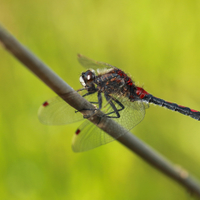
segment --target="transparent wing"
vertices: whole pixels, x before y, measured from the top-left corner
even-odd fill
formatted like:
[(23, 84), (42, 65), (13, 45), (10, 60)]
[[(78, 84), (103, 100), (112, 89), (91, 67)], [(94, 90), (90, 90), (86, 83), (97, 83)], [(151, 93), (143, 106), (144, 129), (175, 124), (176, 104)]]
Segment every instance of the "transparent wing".
[[(113, 141), (123, 135), (120, 132), (115, 138), (106, 133), (88, 120), (85, 120), (80, 126), (77, 130), (73, 138), (72, 147), (73, 151), (78, 152), (86, 151), (97, 147), (101, 145), (106, 144)], [(144, 102), (140, 101), (130, 102), (130, 100), (126, 98), (122, 97), (117, 97), (117, 101), (118, 99), (125, 107), (125, 109), (119, 112), (120, 114), (120, 118), (113, 118), (115, 121), (128, 130), (130, 130), (143, 120), (143, 119), (145, 115), (145, 108), (147, 108), (147, 104)], [(105, 114), (108, 113), (112, 112), (113, 110), (109, 103), (103, 97), (103, 105), (102, 110)], [(121, 107), (115, 102), (113, 102), (118, 110)], [(112, 114), (108, 116), (116, 116), (116, 113), (112, 113)]]
[[(145, 109), (148, 108), (148, 103), (144, 102), (141, 100), (136, 101), (132, 102), (127, 98), (122, 96), (123, 97), (117, 97), (117, 100), (121, 102), (124, 106), (125, 108), (121, 111), (119, 111), (120, 117), (118, 118), (114, 118), (115, 121), (128, 130), (128, 131), (132, 129), (144, 119), (145, 113)], [(119, 108), (119, 106), (116, 102), (114, 103), (117, 108)], [(114, 115), (113, 113), (112, 115)]]
[(145, 101), (143, 101), (144, 108), (147, 109), (151, 106), (150, 105), (149, 102)]
[(91, 68), (95, 70), (103, 68), (113, 68), (115, 67), (107, 63), (96, 61), (86, 57), (86, 56), (79, 54), (78, 55), (78, 60), (81, 65), (86, 68), (86, 69)]
[[(75, 109), (74, 109), (59, 97), (57, 96), (45, 102), (39, 109), (38, 116), (40, 121), (45, 124), (52, 125), (62, 125), (72, 123), (83, 119), (83, 115), (79, 112), (75, 112)], [(114, 138), (109, 135), (100, 129), (95, 125), (86, 119), (82, 125), (78, 128), (75, 135), (73, 139), (72, 148), (76, 152), (86, 151), (110, 142), (116, 139), (122, 135), (120, 133)], [(139, 123), (143, 120), (145, 113), (145, 108), (149, 107), (145, 102), (139, 101), (131, 102), (128, 98), (124, 97), (114, 96), (113, 94), (113, 98), (115, 98), (123, 104), (125, 108), (121, 112), (119, 110), (120, 118), (112, 118), (121, 125), (128, 130), (130, 130)], [(112, 112), (113, 108), (110, 105), (103, 96), (103, 100), (102, 111), (106, 114)], [(96, 92), (95, 94), (84, 97), (89, 101), (98, 106), (98, 100)], [(114, 100), (113, 102), (117, 109), (122, 108)], [(116, 113), (113, 113), (108, 116), (116, 116)]]
[[(38, 117), (40, 122), (47, 125), (63, 125), (73, 123), (84, 119), (82, 114), (80, 112), (76, 112), (76, 110), (68, 104), (61, 98), (58, 96), (56, 96), (43, 103), (43, 105), (41, 105), (38, 111)], [(98, 102), (97, 93), (95, 93), (84, 97), (88, 100), (96, 105), (98, 104)], [(83, 95), (88, 91), (80, 91), (82, 92), (78, 92), (82, 95)]]
[(50, 99), (40, 106), (38, 113), (38, 117), (41, 123), (49, 125), (60, 125), (69, 124), (83, 119), (83, 115), (79, 112), (75, 112), (75, 109), (68, 104), (61, 98), (58, 96), (57, 96)]
[(72, 142), (72, 148), (74, 152), (81, 152), (89, 150), (95, 148), (99, 146), (113, 141), (116, 139), (112, 137), (108, 134), (103, 131), (95, 125), (88, 120), (85, 120), (79, 127), (74, 135)]

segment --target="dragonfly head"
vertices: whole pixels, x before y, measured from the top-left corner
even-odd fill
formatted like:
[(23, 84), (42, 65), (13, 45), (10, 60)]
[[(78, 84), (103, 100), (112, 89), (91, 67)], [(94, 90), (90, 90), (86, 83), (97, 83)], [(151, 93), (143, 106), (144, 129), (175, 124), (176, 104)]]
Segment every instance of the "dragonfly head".
[(82, 73), (79, 79), (81, 84), (82, 84), (83, 87), (91, 87), (89, 86), (93, 85), (93, 81), (94, 81), (96, 76), (95, 75), (94, 71), (90, 70), (86, 70), (88, 71)]

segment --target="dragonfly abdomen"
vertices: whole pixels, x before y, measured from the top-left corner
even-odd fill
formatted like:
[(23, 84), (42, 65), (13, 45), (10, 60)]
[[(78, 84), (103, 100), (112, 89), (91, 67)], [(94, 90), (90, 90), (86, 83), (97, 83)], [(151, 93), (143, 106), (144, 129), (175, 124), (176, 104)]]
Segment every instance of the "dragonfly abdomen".
[(187, 116), (189, 116), (197, 120), (200, 120), (200, 112), (197, 111), (189, 108), (187, 107), (182, 106), (175, 103), (172, 103), (159, 98), (155, 97), (154, 96), (149, 94), (145, 96), (144, 100), (146, 100), (150, 103), (152, 103), (166, 108), (171, 110), (176, 111)]

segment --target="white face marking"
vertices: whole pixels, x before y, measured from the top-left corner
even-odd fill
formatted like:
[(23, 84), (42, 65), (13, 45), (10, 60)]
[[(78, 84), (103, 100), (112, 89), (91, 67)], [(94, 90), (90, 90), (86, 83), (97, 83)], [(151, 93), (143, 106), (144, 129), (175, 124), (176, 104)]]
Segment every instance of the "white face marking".
[(84, 86), (85, 87), (86, 86), (85, 82), (82, 77), (81, 75), (79, 79), (79, 80), (83, 87)]

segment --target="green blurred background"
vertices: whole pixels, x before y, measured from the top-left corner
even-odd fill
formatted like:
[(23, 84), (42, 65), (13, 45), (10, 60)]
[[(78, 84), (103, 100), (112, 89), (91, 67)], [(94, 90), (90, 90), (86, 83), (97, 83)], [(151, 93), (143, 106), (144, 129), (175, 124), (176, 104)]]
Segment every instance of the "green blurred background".
[[(18, 39), (48, 65), (69, 84), (75, 89), (80, 88), (79, 75), (84, 70), (77, 61), (76, 54), (81, 53), (96, 60), (107, 62), (120, 68), (131, 75), (139, 86), (143, 86), (148, 91), (158, 97), (200, 110), (200, 2), (187, 0), (179, 1), (150, 1), (128, 0), (124, 1), (98, 0), (66, 0), (50, 1), (0, 0), (0, 22)], [(165, 200), (190, 199), (189, 195), (186, 190), (150, 166), (117, 141), (84, 153), (73, 153), (71, 149), (71, 139), (76, 128), (80, 123), (65, 126), (49, 127), (39, 123), (37, 116), (37, 111), (42, 102), (56, 95), (50, 89), (1, 47), (0, 52), (0, 144), (0, 199), (7, 200), (13, 199), (26, 200), (44, 199), (101, 200), (119, 200), (124, 199), (151, 200), (160, 199)], [(173, 162), (187, 169), (200, 180), (200, 122), (186, 116), (152, 105), (147, 111), (145, 119), (134, 129), (134, 133), (141, 139)]]

